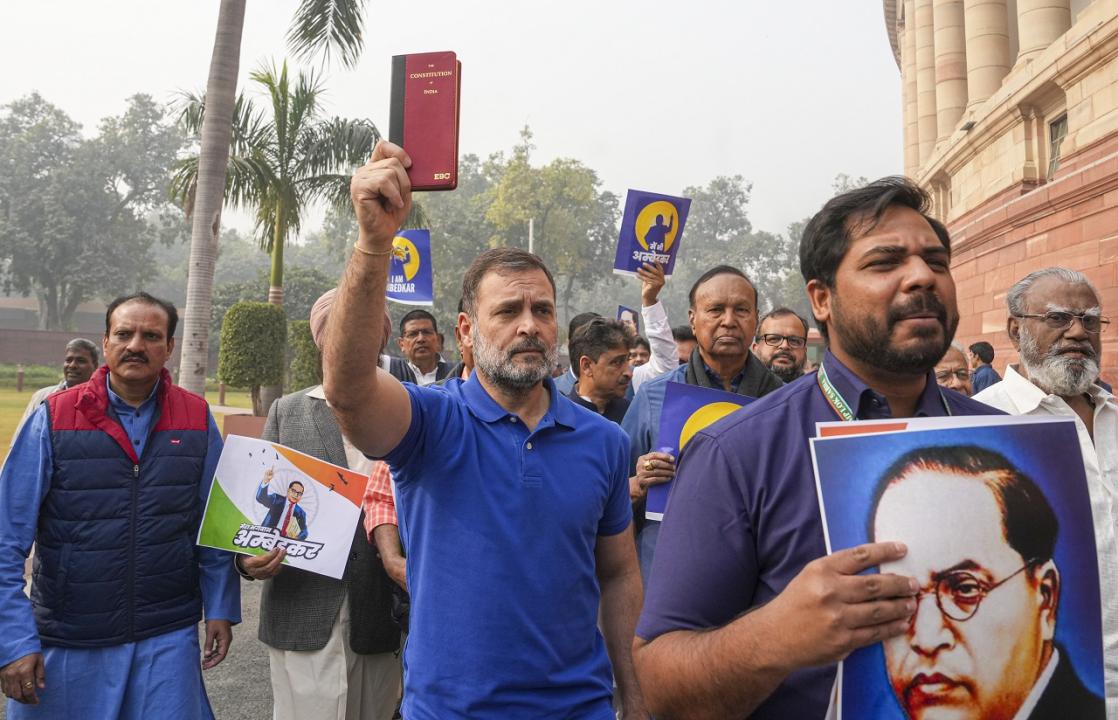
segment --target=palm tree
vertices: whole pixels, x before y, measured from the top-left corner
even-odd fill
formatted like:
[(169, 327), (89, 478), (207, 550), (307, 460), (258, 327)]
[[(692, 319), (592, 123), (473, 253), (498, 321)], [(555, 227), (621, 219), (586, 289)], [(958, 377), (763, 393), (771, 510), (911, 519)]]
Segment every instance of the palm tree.
[[(267, 65), (252, 73), (250, 79), (265, 91), (270, 112), (261, 112), (242, 96), (235, 101), (225, 200), (233, 206), (255, 208), (257, 237), (262, 248), (271, 254), (268, 302), (283, 306), (283, 260), (286, 241), (299, 233), (304, 212), (309, 204), (321, 200), (340, 206), (348, 202), (351, 171), (369, 157), (380, 134), (370, 121), (320, 117), (321, 85), (314, 72), (299, 72), (293, 83), (285, 61), (279, 69)], [(198, 176), (199, 158), (191, 158), (181, 161), (172, 179), (172, 192), (189, 211)], [(205, 127), (206, 105), (203, 97), (187, 96), (179, 117), (188, 132), (195, 133)], [(266, 393), (279, 395), (279, 387)]]
[[(193, 218), (186, 305), (184, 309), (184, 333), (179, 380), (184, 389), (204, 394), (208, 357), (213, 281), (230, 146), (246, 0), (221, 0), (217, 31), (206, 90), (211, 108), (201, 128), (201, 147), (197, 169), (197, 182), (193, 194)], [(337, 54), (344, 66), (353, 67), (363, 47), (363, 24), (365, 0), (301, 0), (288, 35), (288, 44), (299, 57), (308, 58), (321, 52)]]
[[(255, 208), (257, 234), (261, 247), (272, 255), (268, 302), (283, 305), (283, 255), (286, 241), (299, 232), (306, 205), (323, 200), (342, 207), (348, 202), (351, 171), (366, 161), (381, 134), (370, 121), (338, 118), (323, 119), (320, 112), (321, 85), (314, 72), (299, 72), (293, 83), (285, 61), (280, 68), (265, 65), (250, 76), (267, 94), (269, 114), (259, 111), (242, 95), (235, 100), (225, 200), (235, 207)], [(197, 182), (200, 158), (188, 158), (179, 163), (171, 183), (172, 193), (189, 210)], [(179, 119), (187, 131), (194, 134), (204, 127), (207, 110), (205, 99), (194, 95), (185, 95)]]

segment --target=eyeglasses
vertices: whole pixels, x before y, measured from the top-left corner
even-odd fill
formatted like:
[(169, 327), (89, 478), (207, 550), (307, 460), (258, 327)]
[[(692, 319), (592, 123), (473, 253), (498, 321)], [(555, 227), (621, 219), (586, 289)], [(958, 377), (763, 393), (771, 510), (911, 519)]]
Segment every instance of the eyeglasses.
[(916, 596), (917, 602), (929, 594), (934, 593), (939, 610), (948, 618), (960, 622), (968, 620), (974, 616), (987, 595), (1036, 563), (1030, 561), (1016, 571), (997, 583), (991, 584), (985, 582), (969, 572), (961, 571), (947, 573), (937, 578), (933, 589), (929, 590), (922, 589)]
[(768, 345), (776, 348), (786, 341), (790, 348), (798, 349), (804, 347), (807, 341), (806, 337), (800, 336), (788, 336), (770, 333), (768, 334), (760, 335), (755, 339), (762, 340)]
[(954, 371), (950, 370), (936, 371), (935, 376), (936, 380), (940, 382), (945, 382), (953, 377), (961, 382), (967, 381), (970, 377), (969, 371), (965, 369), (959, 369)]
[(1053, 330), (1065, 330), (1069, 328), (1075, 319), (1079, 319), (1085, 331), (1092, 334), (1100, 334), (1110, 323), (1109, 318), (1092, 314), (1088, 314), (1054, 311), (1042, 314), (1022, 314), (1013, 316), (1019, 318), (1036, 318), (1043, 319), (1046, 325)]
[(430, 337), (436, 334), (434, 330), (424, 328), (426, 329), (412, 330), (403, 334), (404, 339), (413, 340), (419, 337)]

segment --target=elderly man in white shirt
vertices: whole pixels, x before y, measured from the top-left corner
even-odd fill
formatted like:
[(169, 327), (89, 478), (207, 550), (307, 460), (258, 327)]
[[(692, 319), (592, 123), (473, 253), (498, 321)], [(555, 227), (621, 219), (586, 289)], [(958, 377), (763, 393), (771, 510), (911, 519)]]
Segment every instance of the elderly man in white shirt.
[(1057, 415), (1075, 418), (1089, 486), (1098, 556), (1101, 587), (1107, 716), (1113, 720), (1118, 717), (1118, 535), (1115, 515), (1118, 498), (1118, 401), (1098, 384), (1101, 336), (1110, 322), (1103, 316), (1098, 293), (1084, 274), (1056, 266), (1033, 272), (1015, 284), (1007, 294), (1008, 311), (1007, 332), (1020, 357), (1020, 367), (1008, 367), (1002, 380), (975, 395), (974, 399), (1014, 415)]

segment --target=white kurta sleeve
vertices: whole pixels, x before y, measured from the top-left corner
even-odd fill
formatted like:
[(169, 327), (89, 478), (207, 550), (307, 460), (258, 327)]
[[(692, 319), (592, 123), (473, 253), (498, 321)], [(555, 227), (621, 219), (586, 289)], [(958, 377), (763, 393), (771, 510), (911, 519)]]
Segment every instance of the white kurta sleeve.
[(662, 304), (659, 301), (652, 305), (642, 307), (641, 311), (646, 335), (650, 345), (651, 356), (647, 363), (634, 369), (632, 379), (633, 392), (637, 391), (642, 383), (666, 373), (678, 367), (677, 347), (666, 312)]

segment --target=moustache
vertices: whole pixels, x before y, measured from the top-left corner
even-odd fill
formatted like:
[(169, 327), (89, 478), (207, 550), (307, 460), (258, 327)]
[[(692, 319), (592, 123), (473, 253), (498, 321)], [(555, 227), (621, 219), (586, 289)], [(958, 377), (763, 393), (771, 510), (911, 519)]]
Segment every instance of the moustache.
[(148, 359), (145, 354), (139, 353), (133, 353), (127, 352), (122, 356), (121, 361), (123, 363), (128, 362), (134, 360), (144, 363), (148, 363)]
[(946, 325), (947, 319), (946, 307), (931, 293), (923, 293), (913, 297), (910, 301), (898, 306), (891, 307), (887, 314), (887, 321), (889, 328), (901, 321), (912, 317), (931, 314), (942, 324)]
[(1085, 343), (1070, 343), (1059, 347), (1053, 346), (1048, 353), (1048, 357), (1055, 358), (1068, 353), (1075, 352), (1081, 353), (1085, 359), (1093, 360), (1097, 359), (1097, 354), (1092, 346)]
[(546, 355), (547, 351), (547, 347), (542, 341), (537, 338), (533, 338), (529, 337), (519, 342), (508, 349), (507, 353), (510, 358), (517, 353), (528, 351), (535, 351), (540, 353)]

